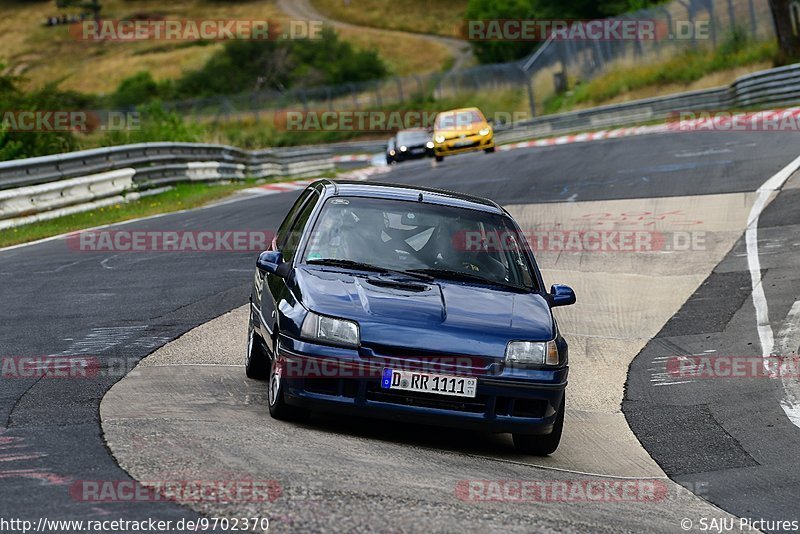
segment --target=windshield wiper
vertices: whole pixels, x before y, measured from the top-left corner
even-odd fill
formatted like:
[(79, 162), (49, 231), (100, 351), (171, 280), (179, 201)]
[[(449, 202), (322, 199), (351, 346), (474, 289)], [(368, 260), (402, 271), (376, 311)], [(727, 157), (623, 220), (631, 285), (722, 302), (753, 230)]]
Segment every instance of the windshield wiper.
[(398, 270), (378, 266), (367, 263), (344, 259), (326, 258), (320, 259), (313, 259), (306, 261), (307, 264), (340, 267), (369, 271), (385, 274), (396, 274), (414, 278), (419, 280), (430, 281), (434, 280), (433, 276), (422, 272)]
[(448, 269), (430, 268), (424, 269), (413, 269), (408, 272), (430, 275), (430, 276), (457, 281), (463, 281), (494, 285), (517, 290), (525, 290), (524, 287), (509, 283), (486, 278), (482, 276), (465, 272)]

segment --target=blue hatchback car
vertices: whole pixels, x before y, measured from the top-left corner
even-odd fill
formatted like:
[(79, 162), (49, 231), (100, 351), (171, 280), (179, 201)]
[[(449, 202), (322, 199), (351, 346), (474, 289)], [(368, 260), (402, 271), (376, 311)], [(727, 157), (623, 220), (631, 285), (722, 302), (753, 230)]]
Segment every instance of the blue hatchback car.
[(515, 446), (521, 453), (548, 455), (557, 449), (563, 428), (569, 354), (551, 308), (575, 303), (575, 294), (568, 286), (554, 285), (548, 292), (527, 242), (509, 213), (492, 201), (453, 192), (400, 185), (320, 180), (303, 191), (280, 226), (270, 249), (259, 256), (253, 285), (245, 363), (248, 377), (268, 380), (269, 411), (275, 419), (301, 419), (314, 410), (512, 434)]

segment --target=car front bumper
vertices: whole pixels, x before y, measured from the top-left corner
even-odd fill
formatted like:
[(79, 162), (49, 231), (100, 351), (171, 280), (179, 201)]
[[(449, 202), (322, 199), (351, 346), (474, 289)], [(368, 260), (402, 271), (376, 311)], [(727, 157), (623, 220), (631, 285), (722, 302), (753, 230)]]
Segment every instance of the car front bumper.
[[(381, 371), (390, 364), (371, 365), (362, 361), (354, 365), (356, 358), (333, 356), (335, 350), (282, 336), (279, 351), (279, 361), (283, 370), (284, 398), (288, 404), (320, 411), (499, 433), (544, 434), (551, 432), (567, 385), (568, 366), (535, 373), (542, 379), (533, 380), (505, 372), (489, 375), (461, 374), (477, 378), (477, 394), (475, 398), (468, 398), (384, 389), (380, 385)], [(459, 375), (457, 371), (425, 370), (434, 373)]]
[[(441, 143), (434, 144), (434, 154), (437, 156), (446, 156), (475, 151), (490, 149), (495, 147), (493, 135), (482, 136), (480, 135), (474, 135), (462, 139), (458, 138), (448, 139)], [(458, 145), (462, 143), (469, 143), (462, 146)]]

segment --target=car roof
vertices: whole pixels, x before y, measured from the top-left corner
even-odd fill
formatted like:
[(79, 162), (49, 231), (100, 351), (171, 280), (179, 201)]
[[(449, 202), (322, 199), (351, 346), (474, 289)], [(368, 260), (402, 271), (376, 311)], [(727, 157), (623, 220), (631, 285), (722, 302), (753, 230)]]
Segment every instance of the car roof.
[(313, 187), (318, 184), (324, 187), (324, 197), (340, 196), (353, 196), (412, 201), (418, 201), (422, 194), (422, 202), (427, 203), (454, 206), (507, 215), (506, 211), (494, 201), (480, 197), (457, 192), (420, 186), (411, 186), (399, 184), (376, 182), (350, 181), (346, 180), (336, 181), (326, 179), (315, 182), (308, 187)]

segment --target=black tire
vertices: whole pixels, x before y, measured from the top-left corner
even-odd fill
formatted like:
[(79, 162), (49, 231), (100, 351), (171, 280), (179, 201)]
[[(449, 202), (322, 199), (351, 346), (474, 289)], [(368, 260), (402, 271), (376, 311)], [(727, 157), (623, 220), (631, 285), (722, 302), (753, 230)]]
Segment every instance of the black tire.
[(270, 414), (272, 418), (285, 421), (302, 421), (306, 419), (310, 416), (310, 410), (288, 405), (285, 401), (281, 377), (276, 371), (276, 366), (275, 349), (277, 342), (277, 337), (273, 344), (272, 357), (270, 360), (270, 367), (268, 383), (268, 401)]
[(245, 370), (247, 378), (263, 380), (268, 377), (269, 369), (269, 359), (263, 348), (263, 341), (260, 336), (256, 333), (254, 327), (253, 312), (251, 311), (248, 326), (248, 333), (245, 360)]
[(436, 155), (435, 157), (435, 161), (438, 162), (442, 162), (444, 160), (444, 156)]
[(494, 153), (495, 151), (495, 147), (492, 147), (484, 149), (484, 152), (488, 154), (490, 153)]
[(562, 402), (556, 417), (553, 429), (550, 434), (540, 435), (513, 434), (513, 440), (515, 448), (520, 453), (538, 456), (546, 456), (555, 452), (560, 444), (563, 429), (565, 406), (565, 398), (562, 398)]

